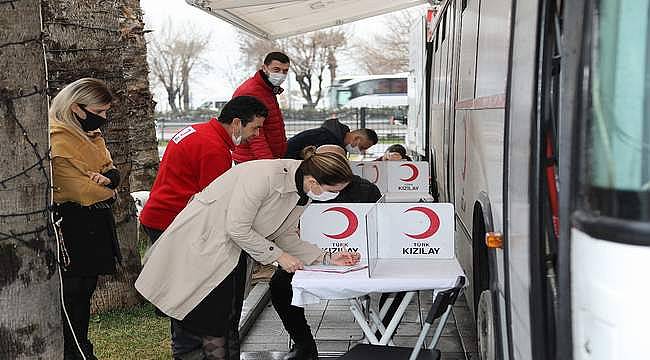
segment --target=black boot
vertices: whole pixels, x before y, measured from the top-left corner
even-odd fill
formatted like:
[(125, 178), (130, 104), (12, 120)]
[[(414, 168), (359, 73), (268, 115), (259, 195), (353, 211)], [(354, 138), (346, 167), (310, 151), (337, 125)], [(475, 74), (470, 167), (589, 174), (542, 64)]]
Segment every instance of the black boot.
[(315, 342), (312, 338), (311, 341), (303, 343), (295, 343), (291, 350), (282, 360), (318, 360), (318, 352), (317, 347)]

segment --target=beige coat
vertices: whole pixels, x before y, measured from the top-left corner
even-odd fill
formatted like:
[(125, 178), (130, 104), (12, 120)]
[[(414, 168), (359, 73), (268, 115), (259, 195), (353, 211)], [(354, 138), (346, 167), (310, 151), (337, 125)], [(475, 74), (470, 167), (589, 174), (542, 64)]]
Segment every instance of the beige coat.
[(208, 295), (236, 267), (241, 249), (265, 265), (276, 261), (283, 251), (297, 257), (308, 265), (322, 256), (320, 248), (299, 239), (297, 226), (302, 207), (295, 208), (299, 198), (295, 181), (295, 174), (300, 162), (295, 160), (261, 160), (247, 162), (234, 167), (216, 179), (193, 198), (151, 248), (142, 271), (135, 284), (136, 289), (147, 299), (166, 314), (177, 319), (182, 319)]

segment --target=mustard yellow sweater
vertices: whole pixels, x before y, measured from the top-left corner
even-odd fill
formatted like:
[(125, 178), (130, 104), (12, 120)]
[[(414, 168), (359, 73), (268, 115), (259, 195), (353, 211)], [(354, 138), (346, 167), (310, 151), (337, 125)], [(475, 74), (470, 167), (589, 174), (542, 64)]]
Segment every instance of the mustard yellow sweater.
[(101, 135), (97, 133), (92, 136), (78, 133), (62, 122), (55, 120), (50, 120), (50, 132), (53, 174), (54, 198), (54, 203), (74, 202), (86, 206), (114, 197), (114, 191), (91, 180), (87, 173), (88, 171), (102, 173), (114, 168), (110, 154)]

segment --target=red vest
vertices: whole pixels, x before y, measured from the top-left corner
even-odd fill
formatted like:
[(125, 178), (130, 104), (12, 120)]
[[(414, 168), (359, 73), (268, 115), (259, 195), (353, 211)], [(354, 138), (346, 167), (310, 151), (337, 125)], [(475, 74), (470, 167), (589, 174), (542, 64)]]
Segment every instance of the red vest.
[(231, 136), (217, 120), (213, 118), (209, 122), (191, 125), (181, 130), (169, 141), (162, 159), (158, 173), (145, 206), (140, 215), (140, 220), (142, 224), (148, 227), (164, 231), (185, 206), (193, 195), (201, 191), (216, 178), (231, 168), (232, 164), (231, 150), (235, 148)]

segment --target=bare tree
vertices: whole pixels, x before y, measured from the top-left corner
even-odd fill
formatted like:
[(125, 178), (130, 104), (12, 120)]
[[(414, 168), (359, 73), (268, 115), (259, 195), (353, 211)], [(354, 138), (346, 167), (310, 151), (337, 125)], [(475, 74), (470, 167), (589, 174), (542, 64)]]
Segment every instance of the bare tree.
[(151, 73), (155, 80), (163, 86), (167, 94), (167, 100), (173, 112), (177, 112), (179, 108), (185, 111), (190, 110), (190, 78), (197, 65), (207, 65), (202, 57), (208, 48), (209, 34), (202, 35), (192, 30), (184, 29), (178, 29), (172, 26), (170, 19), (161, 29), (160, 33), (153, 37), (151, 43), (151, 50), (149, 60), (151, 67)]
[[(313, 108), (317, 105), (322, 97), (323, 79), (323, 73), (326, 66), (335, 70), (336, 64), (334, 53), (341, 48), (347, 43), (347, 37), (341, 30), (328, 30), (315, 32), (308, 35), (297, 36), (289, 39), (289, 43), (288, 52), (292, 59), (292, 68), (294, 72), (303, 97), (307, 100), (307, 105)], [(313, 95), (313, 82), (315, 76), (317, 83), (317, 90)]]
[(0, 33), (0, 118), (0, 183), (0, 310), (0, 359), (62, 359), (63, 347), (59, 295), (59, 280), (55, 254), (56, 243), (48, 229), (48, 210), (50, 202), (50, 165), (48, 159), (48, 129), (45, 62), (41, 33), (40, 0), (0, 2), (0, 12), (2, 16), (2, 29)]
[(261, 66), (264, 58), (269, 52), (278, 51), (285, 52), (287, 44), (286, 39), (283, 39), (272, 41), (255, 37), (243, 32), (239, 31), (239, 43), (240, 49), (244, 55), (243, 63), (247, 69), (259, 69)]
[(291, 68), (299, 85), (302, 97), (307, 101), (307, 106), (312, 107), (317, 106), (323, 95), (323, 74), (326, 67), (330, 72), (330, 77), (335, 77), (337, 53), (347, 45), (348, 37), (346, 33), (339, 29), (330, 29), (292, 37), (275, 42), (244, 36), (240, 37), (240, 48), (247, 57), (247, 64), (251, 67), (260, 65), (266, 53), (277, 50), (285, 52), (291, 58)]
[(358, 46), (360, 50), (357, 57), (359, 62), (365, 71), (369, 74), (387, 74), (408, 71), (409, 36), (411, 27), (418, 19), (422, 15), (420, 10), (408, 9), (389, 15), (384, 23), (385, 29), (381, 34), (375, 35), (370, 43), (366, 42), (358, 41)]
[(215, 65), (216, 69), (225, 79), (230, 87), (235, 88), (238, 86), (246, 79), (247, 75), (246, 65), (241, 62), (233, 61), (228, 57), (224, 57), (221, 62)]

